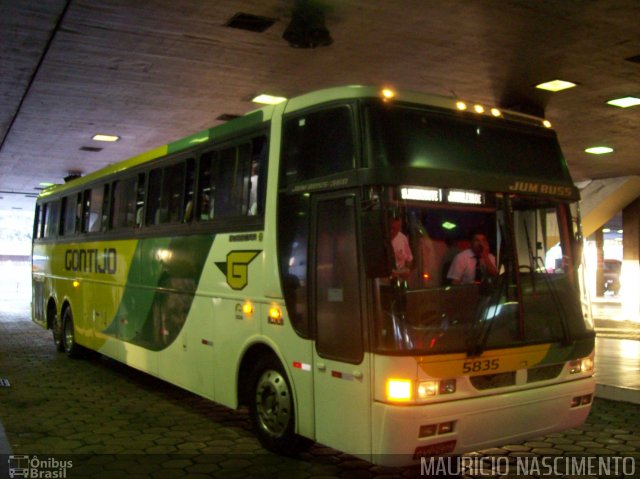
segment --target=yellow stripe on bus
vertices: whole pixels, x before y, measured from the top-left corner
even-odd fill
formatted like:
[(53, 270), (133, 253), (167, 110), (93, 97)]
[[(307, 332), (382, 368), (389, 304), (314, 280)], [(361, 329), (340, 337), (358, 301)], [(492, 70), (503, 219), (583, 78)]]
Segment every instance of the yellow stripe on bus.
[(542, 344), (533, 346), (485, 351), (480, 356), (470, 357), (465, 353), (460, 353), (445, 355), (423, 356), (417, 358), (418, 365), (423, 372), (431, 377), (455, 377), (465, 375), (476, 375), (503, 372), (533, 367), (541, 362), (546, 356), (550, 348), (551, 344)]

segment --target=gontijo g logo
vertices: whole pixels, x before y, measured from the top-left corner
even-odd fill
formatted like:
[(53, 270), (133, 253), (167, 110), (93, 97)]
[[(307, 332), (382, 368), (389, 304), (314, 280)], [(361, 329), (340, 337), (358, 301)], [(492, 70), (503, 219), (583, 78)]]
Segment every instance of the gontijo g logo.
[(248, 283), (248, 265), (262, 252), (259, 250), (252, 250), (248, 251), (232, 251), (228, 253), (226, 262), (217, 262), (215, 263), (222, 273), (226, 275), (227, 283), (233, 290), (241, 290), (245, 288)]

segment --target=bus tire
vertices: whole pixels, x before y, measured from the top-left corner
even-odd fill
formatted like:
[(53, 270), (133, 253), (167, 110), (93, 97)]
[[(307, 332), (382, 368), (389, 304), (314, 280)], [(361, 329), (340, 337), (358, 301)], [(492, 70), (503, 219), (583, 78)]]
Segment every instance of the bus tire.
[(288, 456), (294, 456), (306, 449), (313, 443), (309, 440), (295, 433), (295, 414), (290, 384), (285, 372), (279, 360), (271, 355), (260, 357), (250, 377), (250, 390), (249, 407), (251, 422), (256, 435), (263, 446), (267, 449), (275, 453)]
[(51, 317), (51, 327), (54, 344), (57, 351), (62, 352), (64, 351), (64, 347), (62, 339), (62, 322), (58, 319), (58, 315), (54, 310)]
[(71, 308), (67, 307), (64, 311), (62, 317), (62, 322), (61, 341), (64, 352), (71, 358), (81, 358), (82, 348), (75, 340), (75, 330)]

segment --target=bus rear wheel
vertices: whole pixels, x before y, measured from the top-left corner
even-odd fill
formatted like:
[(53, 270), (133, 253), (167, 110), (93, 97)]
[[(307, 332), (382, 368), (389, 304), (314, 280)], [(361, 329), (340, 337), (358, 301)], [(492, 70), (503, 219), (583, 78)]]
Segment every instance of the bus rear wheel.
[(290, 384), (282, 365), (275, 357), (268, 356), (260, 359), (256, 365), (251, 376), (250, 402), (249, 403), (250, 415), (253, 428), (261, 444), (267, 449), (278, 454), (290, 456), (296, 455), (309, 447), (313, 443), (307, 439), (295, 434), (295, 416)]
[(77, 358), (81, 357), (82, 348), (75, 340), (75, 331), (72, 312), (71, 313), (71, 308), (66, 308), (62, 316), (62, 322), (61, 341), (63, 349), (70, 358)]
[(61, 352), (64, 351), (64, 347), (62, 339), (62, 323), (59, 319), (57, 313), (54, 312), (51, 321), (51, 327), (53, 339), (56, 350)]

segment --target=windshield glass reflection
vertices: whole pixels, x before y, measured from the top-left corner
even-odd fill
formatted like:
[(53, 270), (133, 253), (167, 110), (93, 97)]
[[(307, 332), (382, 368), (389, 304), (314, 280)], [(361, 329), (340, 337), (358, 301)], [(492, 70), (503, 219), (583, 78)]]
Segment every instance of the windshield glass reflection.
[(482, 194), (482, 204), (453, 205), (442, 202), (408, 201), (390, 202), (386, 210), (391, 277), (375, 279), (376, 322), (375, 333), (377, 349), (388, 352), (411, 352), (419, 354), (462, 352), (477, 354), (487, 349), (546, 342), (566, 343), (590, 332), (583, 318), (574, 259), (575, 255), (571, 215), (567, 204), (533, 198)]

